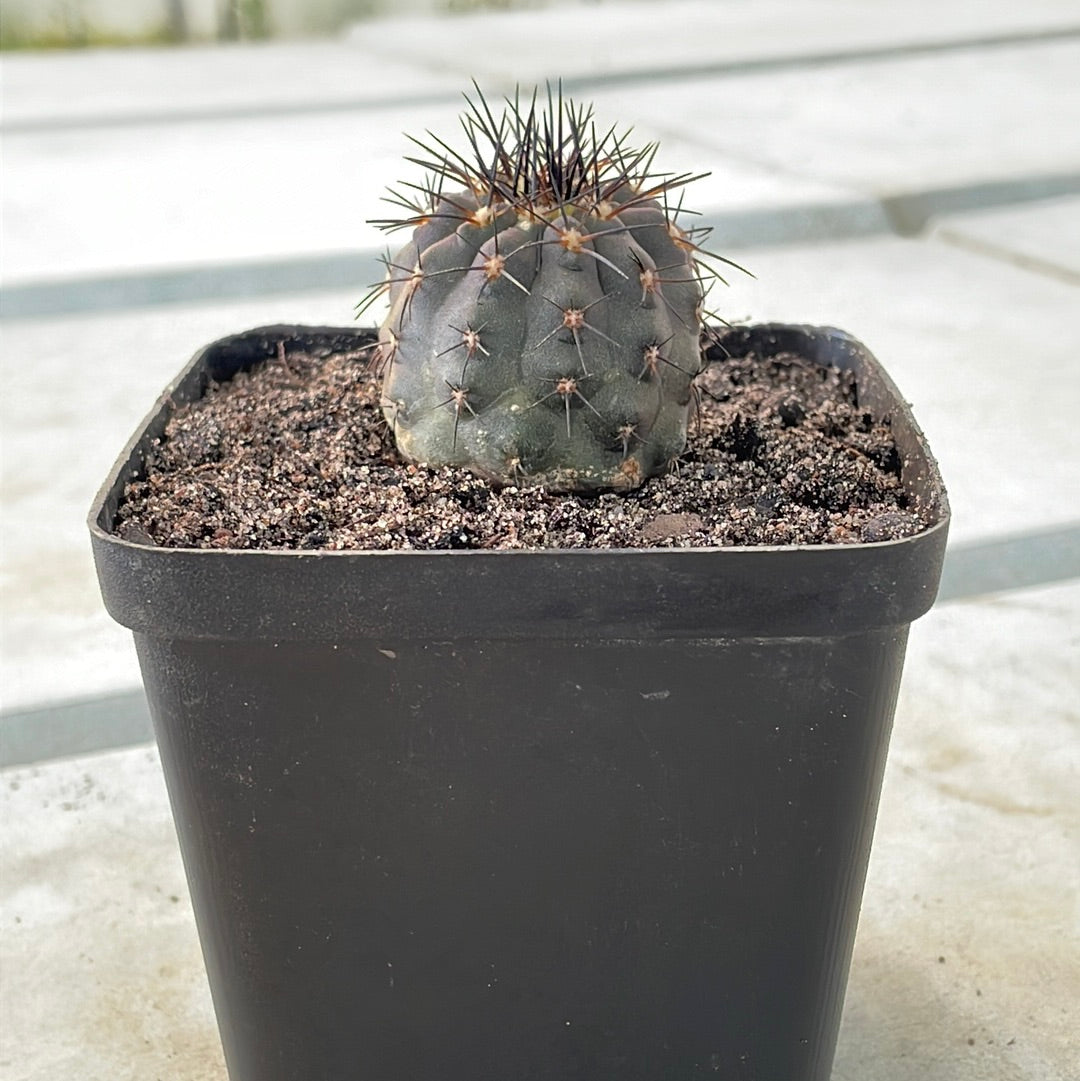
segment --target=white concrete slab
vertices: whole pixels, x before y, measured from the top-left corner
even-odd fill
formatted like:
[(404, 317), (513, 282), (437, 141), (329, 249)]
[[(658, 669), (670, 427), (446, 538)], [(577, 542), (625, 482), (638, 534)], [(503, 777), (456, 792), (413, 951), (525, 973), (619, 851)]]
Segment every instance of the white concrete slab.
[(1068, 197), (978, 212), (947, 216), (936, 221), (932, 228), (933, 235), (945, 242), (992, 257), (1002, 259), (1028, 269), (1057, 276), (1073, 284), (1080, 284), (1080, 197)]
[(1029, 5), (988, 4), (973, 0), (908, 0), (903, 6), (839, 0), (665, 0), (662, 11), (646, 0), (625, 0), (579, 8), (550, 6), (509, 12), (471, 14), (451, 19), (432, 17), (361, 22), (353, 28), (352, 39), (361, 46), (414, 63), (423, 59), (436, 70), (486, 78), (505, 87), (552, 78), (587, 79), (653, 70), (669, 71), (711, 65), (751, 64), (809, 56), (915, 47), (1015, 35), (1078, 29), (1080, 22), (1074, 5), (1065, 0), (1039, 0)]
[(0, 860), (0, 968), (0, 1072), (7, 1081), (145, 1081), (224, 1081), (225, 1071), (191, 909), (156, 751), (146, 747), (113, 754), (56, 762), (46, 767), (0, 773), (0, 814), (5, 840)]
[(1075, 658), (1080, 647), (1080, 583), (939, 607), (913, 627), (833, 1081), (1070, 1081), (1080, 1056), (1080, 803), (1075, 795), (1080, 769), (1080, 708), (1077, 704)]
[(386, 215), (381, 199), (387, 185), (402, 175), (401, 159), (408, 145), (401, 131), (440, 121), (445, 129), (455, 122), (456, 104), (438, 109), (349, 114), (283, 115), (166, 126), (157, 125), (11, 135), (5, 145), (7, 175), (3, 194), (4, 284), (116, 272), (383, 247), (382, 235), (364, 220)]
[[(913, 627), (833, 1081), (1069, 1081), (1078, 1053), (1080, 986), (1080, 871), (1075, 860), (1080, 818), (1075, 791), (1080, 764), (1073, 666), (1080, 615), (1080, 583), (937, 608)], [(219, 1081), (224, 1076), (200, 957), (156, 755), (146, 747), (0, 773), (0, 816), (6, 841), (0, 857), (0, 1014), (0, 1062), (6, 1081), (140, 1081), (157, 1077), (186, 1081)]]
[(172, 47), (5, 53), (2, 71), (2, 123), (8, 131), (130, 121), (152, 116), (161, 121), (233, 111), (247, 113), (279, 110), (330, 109), (346, 104), (360, 106), (424, 95), (457, 95), (461, 76), (421, 67), (406, 56), (391, 58), (381, 52), (344, 41), (295, 41)]
[(1080, 62), (1080, 39), (1010, 47), (777, 71), (712, 76), (665, 83), (662, 92), (648, 82), (595, 92), (596, 108), (640, 118), (665, 133), (700, 140), (726, 156), (767, 165), (782, 173), (836, 183), (878, 195), (895, 196), (934, 188), (1021, 181), (1034, 176), (1080, 171), (1080, 141), (1066, 137), (1080, 122), (1080, 82), (1074, 77)]

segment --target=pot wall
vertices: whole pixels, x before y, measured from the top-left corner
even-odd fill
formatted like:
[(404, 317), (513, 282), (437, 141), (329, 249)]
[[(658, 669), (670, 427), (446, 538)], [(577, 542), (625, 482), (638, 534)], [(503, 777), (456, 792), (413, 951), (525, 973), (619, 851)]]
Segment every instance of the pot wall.
[(713, 1077), (823, 1081), (829, 1074), (905, 640), (899, 629), (831, 639), (631, 641), (271, 643), (166, 642), (140, 637), (139, 648), (233, 1081), (333, 1078), (555, 1081)]

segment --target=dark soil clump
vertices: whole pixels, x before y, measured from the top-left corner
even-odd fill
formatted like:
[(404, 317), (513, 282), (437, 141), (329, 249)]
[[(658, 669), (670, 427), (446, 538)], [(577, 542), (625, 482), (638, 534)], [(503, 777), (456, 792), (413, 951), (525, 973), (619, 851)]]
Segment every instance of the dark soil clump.
[(909, 536), (933, 524), (928, 511), (909, 505), (900, 478), (900, 460), (887, 422), (860, 409), (852, 375), (836, 368), (823, 368), (794, 355), (717, 361), (698, 379), (699, 405), (687, 450), (672, 471), (627, 494), (588, 496), (554, 494), (528, 487), (497, 489), (462, 469), (429, 469), (400, 461), (379, 405), (379, 391), (362, 350), (325, 356), (291, 352), (212, 388), (202, 400), (177, 410), (147, 463), (146, 477), (130, 484), (118, 517), (117, 534), (133, 541), (169, 547), (264, 549), (397, 549), (629, 547), (830, 544), (888, 540)]

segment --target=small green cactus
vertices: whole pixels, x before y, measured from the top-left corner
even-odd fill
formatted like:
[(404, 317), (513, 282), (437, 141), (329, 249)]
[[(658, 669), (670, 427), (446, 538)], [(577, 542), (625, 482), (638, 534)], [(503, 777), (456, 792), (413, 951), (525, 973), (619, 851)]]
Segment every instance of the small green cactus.
[(387, 293), (390, 311), (380, 330), (376, 356), (382, 375), (385, 414), (405, 458), (433, 466), (460, 465), (498, 484), (539, 484), (557, 492), (631, 488), (664, 469), (684, 450), (694, 379), (702, 367), (703, 284), (720, 275), (705, 265), (698, 241), (707, 230), (681, 229), (667, 197), (699, 176), (654, 174), (655, 143), (633, 151), (614, 127), (598, 137), (593, 112), (548, 89), (546, 108), (538, 109), (535, 92), (527, 109), (517, 95), (497, 120), (478, 88), (461, 119), (469, 149), (463, 154), (429, 133), (435, 147), (413, 139), (427, 157), (411, 159), (434, 179), (405, 186), (420, 197), (391, 190), (389, 200), (409, 212), (405, 218), (376, 222), (387, 230), (412, 228), (411, 241), (386, 261), (388, 274), (363, 300), (360, 311)]

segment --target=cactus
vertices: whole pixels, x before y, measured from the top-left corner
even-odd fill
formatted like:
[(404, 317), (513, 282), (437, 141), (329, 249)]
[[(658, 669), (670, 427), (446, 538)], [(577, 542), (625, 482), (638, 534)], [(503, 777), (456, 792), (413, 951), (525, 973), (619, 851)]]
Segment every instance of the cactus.
[(411, 240), (386, 261), (388, 276), (368, 293), (360, 309), (386, 293), (390, 302), (375, 354), (382, 379), (384, 413), (404, 458), (432, 466), (461, 465), (497, 484), (540, 484), (553, 491), (627, 490), (665, 469), (684, 450), (694, 381), (703, 364), (701, 348), (704, 284), (720, 276), (702, 261), (711, 256), (697, 242), (707, 230), (680, 228), (668, 196), (700, 176), (653, 173), (656, 143), (632, 151), (614, 127), (598, 138), (592, 108), (579, 107), (548, 87), (546, 109), (515, 96), (497, 120), (478, 87), (461, 119), (469, 148), (462, 154), (429, 132), (431, 144), (412, 139), (426, 156), (409, 158), (433, 178), (388, 195), (408, 216), (375, 222), (389, 231), (411, 227)]

